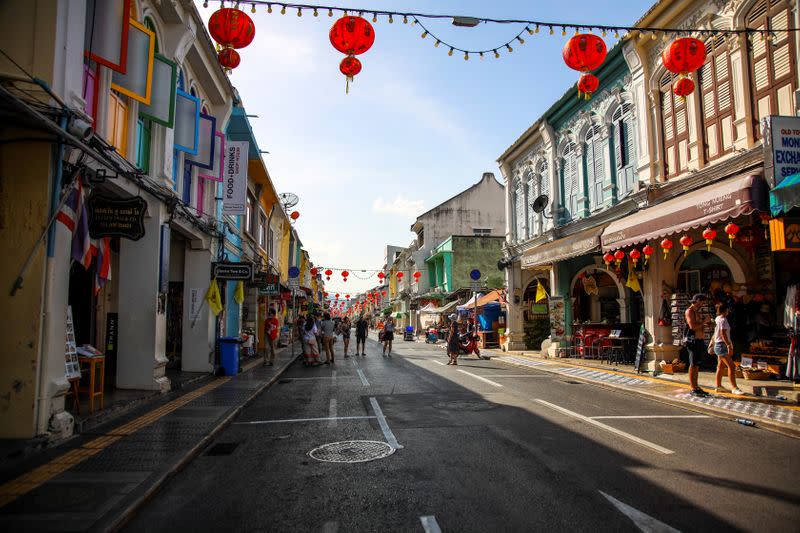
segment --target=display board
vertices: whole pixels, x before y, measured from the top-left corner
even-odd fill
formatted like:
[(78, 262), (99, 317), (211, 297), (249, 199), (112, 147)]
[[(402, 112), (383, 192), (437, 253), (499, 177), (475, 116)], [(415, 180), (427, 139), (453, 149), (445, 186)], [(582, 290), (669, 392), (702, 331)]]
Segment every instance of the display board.
[(66, 377), (68, 380), (73, 379), (79, 379), (81, 375), (74, 332), (74, 326), (71, 306), (67, 306), (66, 339), (65, 359), (66, 369)]
[(648, 334), (643, 323), (640, 328), (640, 332), (635, 354), (635, 359), (634, 368), (637, 373), (641, 373), (641, 365), (644, 354), (646, 347), (647, 340)]

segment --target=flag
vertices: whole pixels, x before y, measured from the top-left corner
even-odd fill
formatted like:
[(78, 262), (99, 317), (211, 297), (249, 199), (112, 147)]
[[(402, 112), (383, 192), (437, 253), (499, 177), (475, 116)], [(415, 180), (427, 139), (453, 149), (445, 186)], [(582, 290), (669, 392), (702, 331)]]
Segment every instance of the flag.
[(72, 234), (71, 253), (72, 259), (78, 262), (88, 269), (92, 260), (92, 250), (88, 224), (88, 214), (85, 208), (83, 186), (79, 175), (74, 180), (68, 193), (67, 199), (57, 214), (56, 219), (67, 227)]
[(639, 283), (633, 267), (631, 264), (628, 264), (628, 274), (626, 284), (626, 286), (630, 288), (635, 292), (641, 292), (640, 284)]
[(206, 300), (212, 312), (216, 315), (220, 313), (223, 307), (219, 290), (217, 283), (216, 278), (212, 279), (212, 280), (210, 285), (205, 296), (205, 300)]
[(542, 283), (541, 282), (537, 282), (537, 288), (535, 298), (535, 302), (539, 302), (542, 300), (546, 299), (548, 296), (546, 292)]
[(92, 255), (96, 258), (94, 288), (94, 294), (97, 295), (107, 282), (111, 279), (110, 258), (110, 237), (103, 237), (99, 239), (92, 239)]
[(242, 281), (238, 281), (234, 293), (233, 298), (236, 303), (241, 305), (245, 298), (244, 289), (244, 285)]

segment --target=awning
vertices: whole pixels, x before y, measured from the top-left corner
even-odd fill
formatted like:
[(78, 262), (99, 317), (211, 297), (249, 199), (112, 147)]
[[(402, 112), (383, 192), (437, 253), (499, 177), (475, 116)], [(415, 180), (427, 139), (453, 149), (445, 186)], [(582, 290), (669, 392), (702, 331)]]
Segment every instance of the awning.
[(732, 218), (749, 214), (755, 210), (764, 210), (765, 205), (762, 179), (757, 174), (732, 178), (700, 189), (643, 210), (611, 223), (603, 233), (601, 240), (603, 251), (621, 248)]
[(790, 210), (794, 207), (800, 206), (800, 172), (784, 178), (779, 184), (770, 191), (770, 208), (772, 216), (777, 216)]
[(431, 303), (430, 303), (420, 309), (419, 312), (421, 314), (433, 314), (437, 312), (437, 307)]
[(476, 305), (480, 308), (486, 305), (494, 302), (498, 302), (502, 305), (506, 305), (506, 302), (500, 290), (493, 290), (488, 293), (477, 301)]
[(524, 253), (521, 259), (521, 265), (523, 269), (554, 263), (567, 259), (598, 251), (600, 247), (600, 236), (606, 226), (602, 225), (597, 227), (574, 234), (536, 247)]
[(475, 293), (469, 300), (463, 304), (457, 306), (458, 310), (472, 309), (476, 305), (476, 301), (483, 295), (479, 293)]
[(454, 310), (458, 304), (457, 300), (448, 303), (441, 307), (436, 308), (435, 313), (438, 314), (446, 314)]

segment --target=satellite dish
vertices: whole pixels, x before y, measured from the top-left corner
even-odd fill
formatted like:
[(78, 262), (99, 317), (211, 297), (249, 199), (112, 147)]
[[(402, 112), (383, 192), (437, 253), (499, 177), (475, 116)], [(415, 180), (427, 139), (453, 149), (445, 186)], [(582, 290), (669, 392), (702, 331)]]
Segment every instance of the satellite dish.
[(288, 210), (289, 208), (293, 207), (298, 204), (299, 200), (298, 196), (293, 193), (287, 192), (279, 194), (279, 199), (284, 208), (284, 210)]
[(547, 206), (549, 202), (549, 197), (545, 194), (541, 194), (543, 195), (538, 196), (531, 205), (532, 210), (536, 213), (539, 214), (543, 213)]

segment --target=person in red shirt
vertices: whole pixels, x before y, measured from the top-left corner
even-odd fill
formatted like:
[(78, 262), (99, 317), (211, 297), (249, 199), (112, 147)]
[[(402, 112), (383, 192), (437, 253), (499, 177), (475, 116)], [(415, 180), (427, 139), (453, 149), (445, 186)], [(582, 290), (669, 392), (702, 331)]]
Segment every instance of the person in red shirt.
[(278, 319), (276, 317), (276, 313), (275, 309), (270, 309), (265, 323), (266, 343), (266, 348), (264, 354), (264, 366), (273, 366), (275, 355), (275, 344), (279, 334), (280, 326)]

